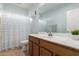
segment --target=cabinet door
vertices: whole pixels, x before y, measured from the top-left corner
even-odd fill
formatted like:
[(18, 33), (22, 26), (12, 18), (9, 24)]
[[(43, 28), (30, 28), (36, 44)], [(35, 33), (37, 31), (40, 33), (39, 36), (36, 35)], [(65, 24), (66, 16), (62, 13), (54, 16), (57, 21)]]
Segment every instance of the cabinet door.
[(30, 41), (29, 41), (29, 55), (32, 56), (33, 54), (32, 48), (33, 50), (32, 46), (32, 42)]
[(40, 47), (40, 56), (52, 56), (52, 52), (49, 51), (44, 48)]
[(39, 45), (38, 45), (34, 43), (33, 44), (33, 56), (39, 56)]

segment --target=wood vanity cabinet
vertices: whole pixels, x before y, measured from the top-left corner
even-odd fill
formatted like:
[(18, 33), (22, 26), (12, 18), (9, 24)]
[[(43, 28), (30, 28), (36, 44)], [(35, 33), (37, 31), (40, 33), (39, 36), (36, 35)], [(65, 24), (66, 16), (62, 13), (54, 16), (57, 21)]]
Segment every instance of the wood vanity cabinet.
[(52, 53), (48, 50), (44, 49), (46, 48), (40, 47), (40, 56), (52, 56)]
[(32, 36), (29, 36), (29, 55), (32, 56), (79, 56), (79, 50), (77, 50), (73, 48), (62, 45), (54, 42), (50, 42), (46, 40), (43, 40), (43, 39)]
[(36, 38), (31, 36), (29, 38), (29, 55), (32, 56), (39, 56), (39, 39)]
[(29, 45), (29, 52), (30, 56), (34, 55), (31, 53), (33, 53), (32, 49), (33, 50), (32, 46), (33, 48), (32, 44), (33, 44), (30, 40)]
[(33, 50), (32, 49), (33, 52), (33, 56), (38, 56), (39, 54), (39, 46), (37, 44), (33, 44), (33, 48), (32, 46)]

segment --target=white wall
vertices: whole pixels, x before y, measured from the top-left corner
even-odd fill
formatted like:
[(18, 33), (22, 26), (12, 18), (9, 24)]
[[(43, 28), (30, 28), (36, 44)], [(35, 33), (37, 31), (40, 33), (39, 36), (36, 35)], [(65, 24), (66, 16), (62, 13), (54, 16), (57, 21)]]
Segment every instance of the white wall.
[(47, 22), (45, 20), (41, 20), (39, 19), (38, 25), (39, 23), (38, 28), (39, 28), (38, 32), (46, 32), (46, 29), (47, 25), (46, 27)]
[[(39, 14), (35, 15), (33, 15), (32, 18), (33, 20), (31, 26), (31, 33), (36, 33), (41, 32), (45, 32), (46, 24), (47, 24), (45, 20), (41, 20), (39, 16)], [(39, 11), (38, 10), (38, 12), (39, 12)]]

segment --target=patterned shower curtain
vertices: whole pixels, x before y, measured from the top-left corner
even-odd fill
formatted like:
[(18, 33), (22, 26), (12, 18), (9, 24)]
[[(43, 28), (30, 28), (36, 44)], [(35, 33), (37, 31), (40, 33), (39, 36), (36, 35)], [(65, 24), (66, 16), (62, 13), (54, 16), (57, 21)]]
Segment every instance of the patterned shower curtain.
[(30, 33), (30, 28), (31, 22), (30, 24), (30, 19), (23, 15), (15, 14), (16, 13), (3, 12), (0, 19), (0, 51), (11, 48), (18, 47), (19, 46), (21, 41), (26, 39), (27, 38), (29, 33)]

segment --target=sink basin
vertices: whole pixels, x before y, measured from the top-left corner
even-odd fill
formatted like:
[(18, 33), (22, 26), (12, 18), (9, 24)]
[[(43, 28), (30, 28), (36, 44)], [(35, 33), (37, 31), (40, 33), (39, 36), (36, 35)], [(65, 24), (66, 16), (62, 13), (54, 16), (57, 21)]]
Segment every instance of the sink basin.
[(40, 37), (46, 38), (52, 40), (64, 41), (70, 40), (68, 39), (70, 38), (63, 36), (65, 37), (61, 36), (52, 36), (44, 35), (40, 35)]
[(70, 36), (72, 35), (68, 33), (53, 33), (53, 36), (48, 36), (48, 34), (38, 34), (40, 37), (51, 40), (59, 41), (63, 42), (67, 41), (72, 40)]
[(69, 40), (68, 37), (58, 36), (53, 36), (53, 39), (56, 40), (65, 41)]

